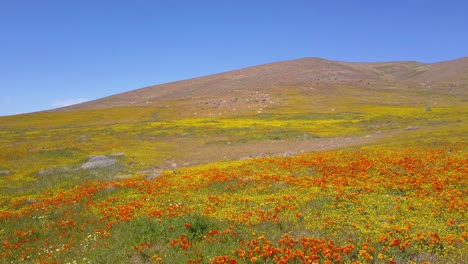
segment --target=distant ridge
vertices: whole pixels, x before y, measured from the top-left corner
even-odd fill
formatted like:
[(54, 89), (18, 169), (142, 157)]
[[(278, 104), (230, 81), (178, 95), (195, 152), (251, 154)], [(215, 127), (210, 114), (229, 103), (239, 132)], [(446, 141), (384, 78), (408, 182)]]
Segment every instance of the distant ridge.
[(228, 92), (242, 96), (253, 90), (258, 91), (269, 91), (277, 89), (301, 89), (313, 87), (319, 92), (338, 86), (346, 86), (366, 89), (372, 85), (373, 89), (391, 85), (394, 89), (435, 89), (462, 96), (467, 96), (468, 84), (468, 56), (456, 60), (434, 63), (422, 63), (413, 61), (369, 63), (341, 62), (317, 58), (305, 58), (266, 64), (207, 76), (141, 88), (96, 100), (53, 110), (54, 111), (68, 111), (129, 106), (145, 106), (158, 105), (166, 101), (215, 98)]

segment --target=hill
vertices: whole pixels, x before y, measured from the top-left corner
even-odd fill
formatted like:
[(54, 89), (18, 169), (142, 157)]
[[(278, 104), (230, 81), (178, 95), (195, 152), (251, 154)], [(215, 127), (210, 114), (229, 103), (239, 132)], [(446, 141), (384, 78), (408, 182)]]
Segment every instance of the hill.
[(336, 62), (313, 57), (269, 64), (187, 80), (143, 88), (85, 103), (49, 111), (0, 118), (0, 263), (271, 263), (467, 263), (468, 235), (466, 229), (468, 204), (467, 181), (467, 113), (468, 58), (431, 64), (413, 62), (360, 63)]
[[(393, 88), (397, 91), (401, 90), (405, 91), (410, 90), (457, 94), (467, 96), (466, 92), (468, 83), (468, 58), (445, 62), (430, 64), (414, 62), (357, 63), (331, 61), (317, 58), (305, 58), (296, 60), (267, 64), (234, 71), (165, 84), (152, 86), (127, 92), (90, 102), (64, 108), (59, 111), (68, 111), (88, 109), (98, 109), (110, 107), (137, 106), (159, 106), (175, 101), (185, 105), (207, 104), (207, 108), (230, 107), (236, 105), (243, 110), (256, 107), (259, 99), (264, 100), (255, 93), (272, 94), (293, 88), (297, 92), (312, 90), (316, 93), (321, 94), (333, 93), (334, 88), (341, 86), (348, 86), (363, 93), (370, 89), (371, 91)], [(226, 102), (219, 100), (224, 97)]]
[[(16, 146), (3, 153), (4, 157), (16, 156), (18, 151), (38, 154), (49, 151), (72, 149), (82, 157), (122, 152), (140, 170), (204, 163), (218, 160), (247, 158), (268, 155), (281, 155), (383, 142), (402, 142), (401, 137), (417, 140), (430, 139), (421, 135), (431, 133), (435, 142), (445, 142), (462, 137), (467, 128), (464, 124), (468, 86), (468, 58), (430, 64), (415, 62), (355, 63), (333, 61), (316, 58), (301, 59), (268, 64), (197, 78), (143, 88), (76, 105), (44, 112), (0, 118), (1, 144)], [(42, 163), (35, 159), (35, 165), (27, 167), (32, 171), (42, 170)], [(8, 162), (3, 166), (6, 171), (15, 171)]]

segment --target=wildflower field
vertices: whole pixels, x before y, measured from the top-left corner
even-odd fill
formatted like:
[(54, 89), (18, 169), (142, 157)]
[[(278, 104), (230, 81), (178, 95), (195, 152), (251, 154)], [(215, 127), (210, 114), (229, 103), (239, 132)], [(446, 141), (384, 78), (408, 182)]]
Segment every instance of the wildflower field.
[(34, 203), (19, 201), (10, 205), (10, 210), (3, 211), (0, 217), (2, 232), (1, 262), (68, 263), (148, 263), (395, 263), (466, 263), (468, 246), (467, 215), (468, 167), (463, 145), (453, 145), (439, 148), (376, 150), (355, 150), (320, 152), (289, 157), (262, 158), (243, 161), (220, 163), (165, 172), (160, 176), (150, 180), (144, 175), (123, 180), (90, 181), (78, 187), (41, 193)]
[(0, 118), (0, 263), (468, 263), (468, 186), (467, 127), (462, 119), (468, 113), (464, 101), (452, 96), (430, 110), (421, 103), (388, 105), (369, 102), (373, 97), (365, 98), (365, 103), (349, 103), (341, 96), (342, 107), (330, 112), (330, 107), (306, 103), (314, 100), (294, 94), (288, 99), (289, 105), (252, 113), (197, 117), (174, 113), (171, 109), (150, 107), (116, 108), (70, 112), (48, 112)]

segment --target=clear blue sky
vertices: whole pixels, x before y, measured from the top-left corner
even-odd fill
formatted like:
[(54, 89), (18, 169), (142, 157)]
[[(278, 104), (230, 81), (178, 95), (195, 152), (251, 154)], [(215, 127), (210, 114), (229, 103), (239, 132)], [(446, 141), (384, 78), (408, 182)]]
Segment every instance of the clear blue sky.
[(94, 99), (146, 86), (222, 72), (271, 62), (308, 57), (316, 57), (344, 61), (388, 61), (412, 60), (424, 62), (436, 62), (468, 56), (468, 1), (399, 0), (387, 1), (365, 0), (270, 1), (220, 0), (207, 1), (201, 0), (146, 0), (80, 0), (76, 1), (50, 0), (0, 0), (0, 116), (48, 109), (86, 100)]

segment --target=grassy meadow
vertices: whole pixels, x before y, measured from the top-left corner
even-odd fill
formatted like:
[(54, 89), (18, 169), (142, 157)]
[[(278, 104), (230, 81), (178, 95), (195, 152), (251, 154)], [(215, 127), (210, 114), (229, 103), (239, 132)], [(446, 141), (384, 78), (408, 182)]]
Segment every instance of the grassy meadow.
[(67, 112), (44, 112), (0, 118), (0, 263), (468, 263), (468, 191), (467, 128), (464, 118), (468, 113), (465, 101), (460, 98), (437, 94), (425, 96), (369, 93), (357, 100), (355, 96), (322, 96), (284, 90), (282, 96), (283, 103), (260, 110), (240, 110), (214, 115), (210, 109), (196, 112), (182, 108), (175, 102), (168, 102), (169, 107), (141, 106)]

